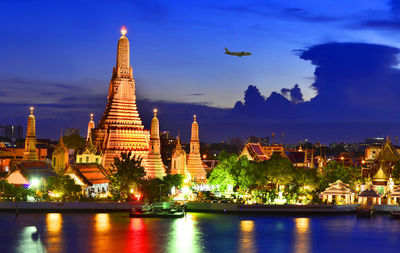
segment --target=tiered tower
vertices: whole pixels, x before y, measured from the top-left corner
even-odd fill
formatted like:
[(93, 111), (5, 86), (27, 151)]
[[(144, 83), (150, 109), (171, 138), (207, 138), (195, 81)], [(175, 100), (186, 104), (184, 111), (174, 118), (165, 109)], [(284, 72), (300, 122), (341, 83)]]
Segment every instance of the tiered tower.
[(149, 151), (149, 133), (146, 129), (145, 131), (137, 109), (135, 91), (135, 82), (133, 76), (133, 71), (130, 65), (130, 58), (129, 41), (126, 36), (126, 29), (122, 26), (121, 33), (122, 35), (118, 41), (117, 58), (116, 67), (113, 68), (113, 72), (109, 87), (108, 102), (103, 116), (97, 128), (92, 130), (92, 136), (94, 144), (104, 153), (102, 164), (106, 168), (110, 168), (114, 161), (114, 158), (119, 157), (121, 152), (126, 152), (131, 151), (134, 155), (146, 158)]
[(27, 127), (27, 132), (25, 142), (25, 148), (23, 156), (23, 160), (26, 161), (37, 161), (38, 159), (38, 153), (36, 147), (36, 143), (35, 116), (33, 115), (34, 111), (34, 107), (30, 107), (30, 114), (28, 118)]
[(89, 141), (89, 137), (90, 139), (92, 129), (96, 128), (95, 127), (95, 124), (93, 120), (93, 118), (94, 114), (90, 114), (90, 120), (88, 124), (87, 136), (86, 141)]
[(159, 123), (157, 116), (157, 109), (154, 109), (154, 116), (151, 122), (151, 131), (150, 140), (149, 153), (145, 162), (145, 166), (146, 172), (148, 177), (156, 177), (161, 178), (165, 176), (166, 175), (165, 171), (165, 167), (162, 161), (161, 157), (160, 146)]
[(191, 177), (193, 181), (202, 181), (206, 180), (206, 172), (202, 164), (200, 153), (199, 131), (198, 123), (197, 123), (196, 119), (196, 115), (194, 115), (194, 121), (192, 124), (191, 135), (190, 148), (190, 152), (188, 157), (187, 166), (187, 170)]
[(67, 169), (69, 165), (69, 155), (68, 148), (64, 145), (62, 136), (63, 137), (62, 133), (58, 144), (53, 152), (52, 157), (52, 166), (55, 171), (58, 175), (64, 175), (64, 174)]
[(183, 150), (180, 142), (180, 138), (178, 134), (177, 144), (174, 150), (173, 150), (171, 162), (171, 174), (179, 174), (186, 175), (187, 171), (186, 162), (186, 154), (185, 150)]

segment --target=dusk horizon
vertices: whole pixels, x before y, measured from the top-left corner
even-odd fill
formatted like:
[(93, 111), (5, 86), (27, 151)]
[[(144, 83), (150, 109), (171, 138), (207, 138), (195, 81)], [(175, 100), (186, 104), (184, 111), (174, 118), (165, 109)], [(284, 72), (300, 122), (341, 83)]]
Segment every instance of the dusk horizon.
[[(181, 131), (183, 140), (187, 141), (192, 115), (197, 113), (203, 142), (221, 142), (234, 137), (245, 139), (249, 136), (285, 135), (284, 142), (295, 143), (306, 139), (327, 144), (334, 141), (357, 142), (369, 137), (400, 136), (400, 105), (398, 101), (400, 76), (398, 66), (399, 47), (397, 31), (397, 3), (391, 0), (384, 4), (377, 1), (351, 6), (342, 15), (329, 4), (295, 6), (273, 1), (266, 3), (257, 1), (250, 5), (243, 3), (196, 4), (189, 2), (174, 10), (174, 2), (156, 3), (141, 1), (111, 5), (106, 1), (100, 2), (84, 17), (78, 17), (79, 25), (61, 20), (73, 20), (66, 10), (78, 14), (90, 7), (84, 4), (78, 9), (72, 8), (74, 2), (47, 3), (44, 8), (39, 8), (28, 1), (2, 2), (2, 8), (9, 11), (2, 18), (2, 24), (14, 24), (0, 27), (5, 39), (0, 42), (4, 62), (0, 65), (1, 109), (0, 124), (20, 124), (26, 128), (25, 120), (31, 105), (36, 107), (38, 138), (58, 139), (61, 128), (78, 128), (84, 136), (90, 113), (94, 113), (96, 124), (102, 117), (107, 95), (107, 88), (116, 54), (115, 45), (120, 27), (126, 25), (132, 46), (131, 57), (136, 84), (139, 113), (147, 129), (150, 124), (153, 108), (158, 107), (161, 130), (169, 130), (174, 137)], [(106, 7), (115, 10), (132, 11), (132, 16), (112, 14), (108, 20), (99, 19)], [(232, 20), (229, 25), (213, 27), (206, 31), (202, 28), (212, 20)], [(233, 51), (250, 51), (253, 55), (240, 57), (223, 54), (225, 47)], [(256, 25), (261, 23), (267, 24), (278, 22), (279, 26), (262, 29)], [(39, 12), (53, 21), (28, 15), (32, 11)], [(194, 11), (192, 16), (180, 15), (190, 10)], [(311, 36), (306, 39), (299, 35), (303, 32)], [(346, 5), (344, 1), (337, 4), (338, 8)], [(246, 18), (244, 24), (235, 18)], [(293, 23), (300, 29), (292, 30)], [(310, 34), (310, 29), (316, 30), (314, 34)], [(52, 9), (51, 15), (46, 9)]]

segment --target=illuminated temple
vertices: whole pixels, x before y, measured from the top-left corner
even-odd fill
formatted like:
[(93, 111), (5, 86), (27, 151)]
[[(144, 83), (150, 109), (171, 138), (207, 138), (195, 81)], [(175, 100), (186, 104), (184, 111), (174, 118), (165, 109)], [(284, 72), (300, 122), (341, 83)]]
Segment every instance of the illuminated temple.
[(206, 172), (202, 163), (200, 155), (199, 129), (198, 124), (196, 120), (196, 115), (194, 115), (194, 120), (192, 124), (191, 134), (190, 147), (190, 151), (187, 162), (187, 171), (190, 175), (193, 181), (202, 181), (206, 180)]
[(146, 172), (148, 177), (156, 177), (161, 178), (165, 176), (166, 175), (165, 171), (165, 167), (162, 161), (160, 149), (161, 143), (160, 145), (159, 123), (157, 116), (157, 109), (154, 109), (154, 116), (151, 122), (151, 133), (150, 138), (149, 153), (146, 159), (145, 160), (145, 166)]
[(126, 36), (126, 30), (124, 26), (121, 30), (122, 35), (118, 41), (117, 58), (116, 65), (113, 69), (112, 76), (109, 87), (108, 99), (106, 109), (98, 126), (92, 130), (92, 134), (93, 142), (103, 154), (102, 164), (106, 168), (110, 168), (116, 157), (119, 157), (121, 152), (126, 152), (131, 151), (134, 155), (146, 158), (149, 152), (149, 132), (145, 130), (139, 115), (136, 104), (135, 85), (132, 68), (130, 65), (130, 58), (129, 41)]
[(33, 113), (35, 108), (31, 107), (30, 110), (30, 114), (28, 118), (27, 127), (27, 132), (25, 142), (25, 148), (23, 156), (23, 161), (35, 161), (39, 160), (38, 157), (38, 153), (36, 147), (36, 126), (35, 117)]

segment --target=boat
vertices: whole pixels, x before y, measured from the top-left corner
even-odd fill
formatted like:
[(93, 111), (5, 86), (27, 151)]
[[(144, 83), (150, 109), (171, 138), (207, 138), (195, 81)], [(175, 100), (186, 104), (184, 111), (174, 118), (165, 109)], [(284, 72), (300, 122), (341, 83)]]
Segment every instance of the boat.
[(400, 218), (400, 211), (392, 211), (390, 212), (392, 217), (393, 218)]
[(130, 213), (128, 217), (135, 218), (180, 218), (184, 217), (185, 213), (184, 206), (171, 206), (170, 203), (165, 202), (161, 202), (159, 203), (155, 203), (151, 205), (146, 205), (141, 208), (133, 208)]

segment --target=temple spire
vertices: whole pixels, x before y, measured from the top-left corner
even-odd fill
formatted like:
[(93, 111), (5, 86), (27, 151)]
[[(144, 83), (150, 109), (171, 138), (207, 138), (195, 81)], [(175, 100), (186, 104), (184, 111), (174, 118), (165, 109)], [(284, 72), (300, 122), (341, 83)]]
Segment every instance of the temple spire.
[(204, 181), (206, 178), (206, 173), (203, 166), (200, 155), (199, 129), (199, 128), (196, 115), (194, 115), (194, 120), (192, 124), (191, 135), (190, 146), (190, 150), (189, 157), (187, 163), (187, 169), (191, 177), (194, 181)]
[(121, 29), (121, 33), (122, 35), (119, 40), (118, 43), (117, 55), (116, 72), (116, 76), (119, 77), (132, 77), (132, 69), (130, 66), (130, 56), (129, 41), (125, 35), (126, 35), (127, 31), (124, 25)]
[(28, 118), (27, 127), (27, 132), (25, 142), (25, 148), (23, 158), (23, 160), (32, 161), (40, 160), (38, 158), (38, 153), (36, 147), (36, 126), (34, 112), (34, 107), (30, 107), (30, 114)]
[(88, 141), (91, 135), (92, 128), (93, 129), (95, 128), (95, 124), (93, 120), (93, 118), (94, 114), (92, 114), (94, 113), (90, 114), (90, 120), (88, 124), (87, 135), (86, 141)]
[(151, 122), (151, 129), (150, 138), (149, 153), (146, 159), (146, 164), (145, 166), (147, 174), (150, 177), (156, 177), (161, 178), (165, 176), (165, 167), (162, 161), (161, 154), (160, 145), (161, 147), (160, 141), (159, 122), (157, 116), (157, 108), (152, 111), (154, 112), (154, 116)]

